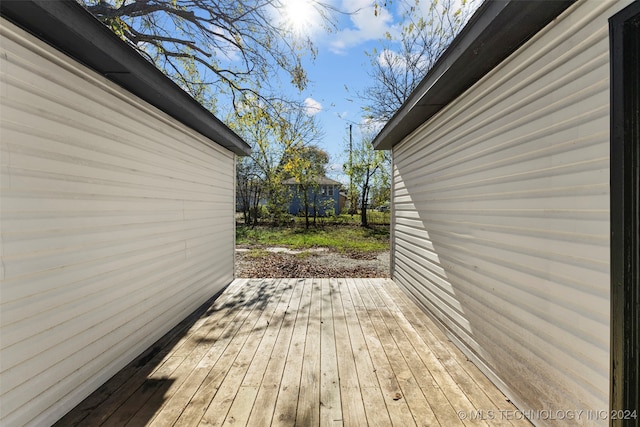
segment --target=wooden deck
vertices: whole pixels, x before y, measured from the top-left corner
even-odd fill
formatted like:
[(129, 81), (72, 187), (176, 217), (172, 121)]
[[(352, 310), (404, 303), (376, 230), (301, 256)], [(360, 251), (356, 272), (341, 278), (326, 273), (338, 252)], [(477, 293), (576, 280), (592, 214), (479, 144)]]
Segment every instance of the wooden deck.
[(191, 316), (59, 421), (58, 425), (108, 426), (235, 425), (267, 426), (271, 425), (324, 426), (336, 425), (359, 426), (393, 426), (531, 425), (515, 416), (515, 408), (489, 380), (451, 344), (433, 322), (389, 279), (238, 279), (215, 301)]

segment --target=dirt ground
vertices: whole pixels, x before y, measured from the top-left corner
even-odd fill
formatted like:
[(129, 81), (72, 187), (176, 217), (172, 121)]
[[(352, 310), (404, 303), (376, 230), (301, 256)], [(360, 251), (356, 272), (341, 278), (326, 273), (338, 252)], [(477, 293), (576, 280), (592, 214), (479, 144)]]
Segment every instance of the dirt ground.
[(389, 277), (390, 263), (389, 251), (372, 254), (342, 254), (323, 248), (296, 251), (283, 248), (263, 248), (258, 253), (252, 252), (247, 247), (237, 247), (236, 252), (236, 278), (328, 278), (332, 277), (381, 278)]

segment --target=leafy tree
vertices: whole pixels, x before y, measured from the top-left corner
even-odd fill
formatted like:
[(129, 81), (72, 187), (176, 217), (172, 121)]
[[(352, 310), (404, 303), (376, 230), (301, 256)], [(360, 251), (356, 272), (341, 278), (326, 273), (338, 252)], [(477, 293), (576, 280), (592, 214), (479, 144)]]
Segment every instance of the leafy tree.
[[(271, 219), (275, 223), (280, 222), (286, 210), (290, 196), (282, 182), (286, 179), (292, 177), (291, 169), (296, 162), (301, 164), (305, 160), (298, 158), (308, 152), (307, 147), (322, 138), (322, 133), (313, 116), (306, 115), (304, 107), (300, 104), (295, 108), (283, 103), (267, 106), (254, 99), (250, 103), (248, 99), (240, 108), (240, 114), (232, 114), (229, 119), (229, 126), (251, 145), (252, 153), (250, 157), (241, 160), (237, 169), (237, 179), (238, 185), (251, 182), (254, 194), (259, 193), (267, 203), (266, 207)], [(242, 206), (245, 195), (239, 192), (237, 196), (238, 204)], [(279, 109), (277, 115), (270, 110), (274, 105)]]
[[(296, 30), (294, 24), (281, 17), (286, 15), (287, 0), (77, 0), (99, 19), (202, 103), (210, 108), (214, 107), (214, 98), (210, 96), (209, 90), (214, 88), (216, 94), (225, 93), (231, 96), (235, 108), (242, 99), (242, 95), (251, 94), (266, 101), (271, 100), (265, 89), (282, 71), (288, 76), (292, 84), (300, 90), (304, 89), (308, 82), (306, 73), (301, 63), (301, 57), (307, 53), (315, 57), (317, 52), (308, 35)], [(326, 28), (332, 28), (335, 9), (316, 0), (310, 0), (315, 12), (322, 20)]]
[(389, 156), (387, 156), (382, 163), (380, 172), (375, 174), (374, 174), (370, 192), (370, 202), (371, 206), (378, 206), (389, 205), (391, 196), (391, 172), (390, 168), (391, 164)]
[(310, 212), (313, 211), (314, 224), (315, 224), (319, 207), (317, 198), (319, 178), (326, 174), (326, 166), (329, 161), (329, 157), (327, 153), (316, 146), (301, 146), (293, 147), (286, 155), (283, 162), (285, 173), (295, 181), (297, 189), (298, 196), (302, 198), (304, 208), (305, 220), (305, 228), (308, 229), (310, 225)]
[(375, 48), (368, 53), (371, 65), (369, 74), (373, 81), (372, 85), (358, 95), (366, 103), (364, 110), (369, 118), (383, 123), (389, 120), (402, 105), (418, 84), (432, 67), (466, 22), (478, 5), (478, 1), (470, 0), (398, 0), (387, 1), (382, 5), (375, 3), (375, 13), (379, 15), (381, 8), (394, 6), (403, 11), (402, 18), (403, 24), (396, 34), (387, 33), (380, 49)]
[(350, 177), (358, 191), (360, 198), (361, 226), (368, 227), (368, 221), (367, 212), (370, 202), (371, 191), (376, 182), (384, 183), (389, 181), (390, 152), (386, 151), (375, 151), (371, 143), (375, 135), (373, 129), (369, 127), (364, 129), (361, 139), (353, 145), (351, 152), (351, 161), (345, 164), (343, 168), (346, 174)]

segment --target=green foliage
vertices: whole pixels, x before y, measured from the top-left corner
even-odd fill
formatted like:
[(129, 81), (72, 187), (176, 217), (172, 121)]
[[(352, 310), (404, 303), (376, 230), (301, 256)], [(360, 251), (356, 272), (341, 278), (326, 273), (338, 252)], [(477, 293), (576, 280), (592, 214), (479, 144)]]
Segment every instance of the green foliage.
[[(390, 153), (387, 151), (376, 151), (371, 144), (374, 134), (373, 129), (364, 128), (361, 139), (351, 146), (346, 149), (349, 156), (349, 162), (344, 164), (343, 169), (356, 188), (360, 196), (361, 225), (368, 226), (368, 217), (367, 215), (368, 207), (374, 204), (384, 204), (390, 200), (384, 198), (390, 195)], [(371, 198), (372, 194), (377, 197)]]
[[(367, 210), (368, 224), (373, 227), (379, 225), (385, 227), (390, 224), (390, 212), (381, 212), (374, 210)], [(333, 219), (333, 224), (340, 224), (361, 225), (361, 216), (359, 215), (341, 214)]]
[(249, 250), (249, 252), (245, 255), (249, 258), (263, 258), (269, 255), (270, 254), (267, 250), (260, 248), (253, 248)]
[[(307, 116), (300, 105), (294, 108), (284, 103), (279, 103), (268, 105), (260, 102), (259, 98), (247, 96), (240, 109), (227, 119), (229, 126), (248, 142), (252, 148), (252, 156), (239, 160), (237, 169), (237, 204), (245, 214), (245, 223), (257, 224), (257, 217), (247, 221), (246, 217), (251, 217), (250, 206), (262, 201), (266, 202), (267, 215), (273, 224), (284, 223), (288, 217), (287, 209), (292, 196), (289, 186), (282, 184), (285, 180), (293, 177), (304, 185), (308, 185), (313, 178), (323, 173), (329, 156), (312, 144), (321, 138), (322, 134), (313, 116)], [(259, 197), (246, 196), (253, 189)]]
[(316, 197), (311, 197), (309, 193), (316, 194), (319, 187), (318, 182), (320, 177), (324, 176), (329, 159), (328, 154), (317, 147), (313, 146), (302, 146), (298, 145), (291, 148), (285, 155), (283, 159), (283, 170), (286, 176), (290, 177), (295, 183), (297, 193), (303, 204), (306, 229), (311, 225), (309, 219), (312, 214), (315, 223), (317, 213), (321, 207)]
[(305, 251), (295, 254), (295, 257), (301, 259), (306, 259), (315, 256), (315, 255), (313, 252), (309, 251)]
[(389, 250), (389, 227), (364, 228), (355, 226), (338, 226), (324, 227), (320, 229), (303, 229), (295, 227), (255, 227), (237, 226), (236, 231), (236, 244), (242, 245), (280, 246), (295, 249), (306, 249), (322, 247), (344, 253), (358, 252), (363, 253), (371, 253)]

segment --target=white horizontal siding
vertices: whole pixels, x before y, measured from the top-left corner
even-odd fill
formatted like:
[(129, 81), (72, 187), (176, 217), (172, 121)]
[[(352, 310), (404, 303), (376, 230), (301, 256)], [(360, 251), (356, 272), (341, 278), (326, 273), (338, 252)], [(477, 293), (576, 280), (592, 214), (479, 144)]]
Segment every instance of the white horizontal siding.
[(1, 221), (2, 281), (0, 307), (0, 425), (45, 425), (53, 422), (233, 279), (234, 227), (234, 155), (206, 139), (4, 21), (1, 42)]
[[(580, 1), (450, 105), (394, 148), (393, 202), (394, 206), (394, 279), (447, 327), (453, 337), (522, 410), (607, 410), (609, 379), (609, 72), (608, 17), (623, 7), (622, 3)], [(580, 424), (607, 425), (607, 420), (582, 420)], [(552, 421), (539, 418), (532, 421), (543, 426)]]

